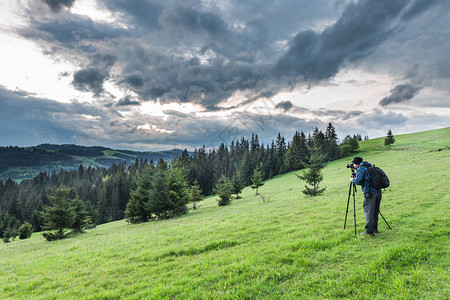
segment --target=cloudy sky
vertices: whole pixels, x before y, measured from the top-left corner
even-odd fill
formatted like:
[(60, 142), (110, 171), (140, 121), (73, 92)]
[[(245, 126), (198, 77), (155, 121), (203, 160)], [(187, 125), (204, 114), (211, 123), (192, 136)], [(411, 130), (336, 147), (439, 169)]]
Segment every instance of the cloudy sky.
[(221, 142), (229, 143), (238, 137), (256, 132), (263, 143), (271, 142), (279, 131), (290, 140), (296, 130), (311, 132), (316, 125), (324, 131), (327, 123), (332, 121), (341, 139), (347, 134), (359, 133), (374, 138), (386, 135), (388, 129), (400, 134), (450, 126), (450, 2), (443, 0), (222, 0), (16, 0), (0, 2), (0, 126), (0, 145), (28, 146), (43, 143), (71, 143), (83, 145), (101, 145), (118, 149), (157, 150), (173, 148), (217, 147)]

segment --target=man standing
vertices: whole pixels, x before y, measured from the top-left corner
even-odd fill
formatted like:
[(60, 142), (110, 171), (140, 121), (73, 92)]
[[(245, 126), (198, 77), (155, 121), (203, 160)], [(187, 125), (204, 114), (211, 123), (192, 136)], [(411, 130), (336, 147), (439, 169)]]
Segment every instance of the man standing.
[(353, 165), (356, 170), (356, 178), (351, 178), (351, 180), (354, 184), (362, 186), (362, 190), (364, 194), (364, 198), (363, 205), (365, 218), (366, 220), (365, 231), (359, 235), (369, 235), (374, 236), (375, 233), (378, 233), (378, 218), (380, 206), (382, 195), (381, 190), (373, 187), (369, 184), (371, 178), (369, 177), (371, 176), (367, 168), (372, 166), (370, 163), (366, 162), (360, 157), (355, 157), (352, 162)]

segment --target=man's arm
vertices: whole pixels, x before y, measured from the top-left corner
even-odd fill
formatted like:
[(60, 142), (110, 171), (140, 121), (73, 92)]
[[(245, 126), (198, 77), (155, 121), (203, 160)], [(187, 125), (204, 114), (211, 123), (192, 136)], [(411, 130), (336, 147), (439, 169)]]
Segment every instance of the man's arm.
[(364, 167), (364, 169), (360, 167), (360, 168), (357, 169), (356, 174), (356, 178), (354, 182), (354, 184), (359, 185), (363, 185), (364, 179), (364, 174), (366, 169)]

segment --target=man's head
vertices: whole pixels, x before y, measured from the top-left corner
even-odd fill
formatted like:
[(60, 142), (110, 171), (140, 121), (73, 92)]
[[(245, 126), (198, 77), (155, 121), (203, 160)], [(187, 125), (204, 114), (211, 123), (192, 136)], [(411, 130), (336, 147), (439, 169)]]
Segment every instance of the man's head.
[(353, 161), (352, 162), (353, 166), (354, 164), (355, 169), (357, 169), (363, 160), (361, 157), (354, 157)]

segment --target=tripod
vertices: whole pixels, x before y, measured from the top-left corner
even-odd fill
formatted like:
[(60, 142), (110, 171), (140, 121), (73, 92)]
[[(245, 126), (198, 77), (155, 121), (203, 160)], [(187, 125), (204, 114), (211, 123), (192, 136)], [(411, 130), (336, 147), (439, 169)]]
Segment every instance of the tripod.
[[(349, 206), (350, 198), (352, 194), (353, 196), (354, 220), (355, 237), (357, 237), (356, 226), (356, 210), (355, 203), (356, 185), (352, 182), (350, 182), (349, 192), (348, 196), (347, 207), (346, 212), (344, 225), (344, 229), (346, 228), (346, 224)], [(381, 213), (381, 211), (379, 211), (379, 213), (383, 219), (390, 230), (392, 230), (392, 229), (384, 217)], [(352, 170), (352, 178), (355, 179), (356, 175), (353, 169)]]
[[(352, 182), (350, 182), (348, 197), (347, 206), (346, 212), (344, 225), (344, 229), (346, 228), (346, 224), (349, 206), (350, 198), (352, 194), (353, 196), (353, 207), (354, 215), (353, 213), (354, 219), (354, 225), (355, 233), (355, 237), (357, 236), (356, 229), (356, 212), (355, 201), (356, 185)], [(352, 176), (351, 176), (353, 179), (357, 176), (352, 168)]]

